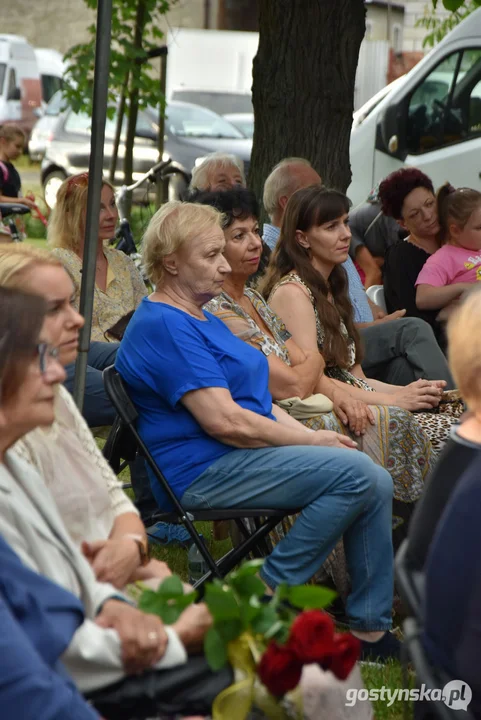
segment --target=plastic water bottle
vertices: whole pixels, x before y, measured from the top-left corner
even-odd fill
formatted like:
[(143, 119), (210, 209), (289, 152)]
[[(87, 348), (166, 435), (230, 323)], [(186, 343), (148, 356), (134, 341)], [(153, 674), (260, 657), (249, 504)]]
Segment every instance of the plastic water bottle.
[(194, 585), (207, 573), (209, 569), (205, 560), (198, 548), (196, 544), (193, 543), (190, 548), (188, 554), (188, 564), (189, 584)]

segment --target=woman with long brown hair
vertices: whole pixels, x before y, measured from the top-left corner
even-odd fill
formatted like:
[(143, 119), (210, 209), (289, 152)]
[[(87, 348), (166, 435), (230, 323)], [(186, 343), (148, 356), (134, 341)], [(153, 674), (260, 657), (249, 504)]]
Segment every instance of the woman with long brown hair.
[[(348, 296), (346, 275), (342, 265), (348, 254), (351, 234), (347, 223), (349, 202), (344, 194), (318, 185), (297, 191), (289, 200), (284, 217), (280, 238), (261, 288), (272, 309), (281, 317), (296, 343), (305, 351), (319, 350), (325, 362), (325, 370), (314, 390), (334, 399), (337, 390), (341, 389), (362, 405), (363, 410), (377, 429), (381, 463), (389, 470), (394, 480), (395, 515), (405, 519), (409, 517), (415, 500), (420, 496), (424, 480), (433, 462), (433, 443), (435, 451), (446, 439), (453, 420), (450, 416), (423, 413), (413, 416), (408, 411), (432, 410), (441, 404), (443, 382), (420, 380), (406, 387), (393, 386), (365, 378), (360, 364), (362, 349)], [(406, 455), (412, 460), (406, 464)]]

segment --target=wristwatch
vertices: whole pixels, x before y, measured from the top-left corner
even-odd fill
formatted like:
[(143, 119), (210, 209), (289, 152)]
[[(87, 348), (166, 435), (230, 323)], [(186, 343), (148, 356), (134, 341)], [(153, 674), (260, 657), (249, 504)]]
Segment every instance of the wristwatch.
[(148, 542), (145, 536), (139, 534), (129, 533), (123, 537), (129, 538), (135, 541), (137, 545), (139, 551), (140, 559), (140, 563), (142, 567), (146, 566), (149, 563), (150, 559)]

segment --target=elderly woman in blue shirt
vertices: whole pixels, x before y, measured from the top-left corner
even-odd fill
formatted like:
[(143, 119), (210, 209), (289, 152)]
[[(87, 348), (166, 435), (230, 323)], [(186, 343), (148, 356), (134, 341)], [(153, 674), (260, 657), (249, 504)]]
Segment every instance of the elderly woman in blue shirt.
[[(177, 495), (187, 509), (244, 507), (285, 509), (302, 508), (298, 521), (265, 562), (261, 576), (270, 589), (283, 582), (292, 585), (306, 582), (314, 575), (343, 534), (353, 589), (346, 604), (352, 632), (363, 641), (363, 654), (379, 657), (398, 654), (400, 648), (390, 632), (393, 583), (391, 527), (392, 509), (392, 482), (389, 473), (356, 449), (353, 440), (332, 431), (310, 431), (272, 404), (268, 386), (268, 362), (264, 355), (234, 336), (223, 322), (201, 308), (220, 291), (230, 268), (223, 254), (225, 243), (220, 213), (212, 207), (176, 202), (164, 205), (152, 219), (144, 239), (144, 267), (156, 290), (141, 303), (128, 327), (117, 356), (116, 367), (124, 379), (139, 413), (138, 430)], [(153, 478), (153, 489), (160, 506), (165, 506), (165, 498)]]

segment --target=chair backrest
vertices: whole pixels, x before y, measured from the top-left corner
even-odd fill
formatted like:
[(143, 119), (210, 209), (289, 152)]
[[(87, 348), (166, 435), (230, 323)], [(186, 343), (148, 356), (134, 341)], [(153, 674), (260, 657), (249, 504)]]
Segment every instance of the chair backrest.
[[(403, 624), (404, 636), (404, 647), (408, 654), (416, 673), (417, 685), (428, 690), (443, 690), (447, 683), (455, 679), (438, 667), (433, 665), (426, 653), (422, 642), (420, 625), (415, 618), (407, 618)], [(428, 717), (433, 717), (432, 712), (440, 720), (454, 720), (461, 716), (459, 711), (451, 708), (445, 700), (435, 700), (431, 698), (428, 704), (430, 713)], [(474, 720), (473, 716), (468, 709), (462, 711), (463, 720)]]
[(383, 285), (373, 285), (366, 290), (366, 294), (371, 301), (377, 305), (385, 312), (387, 312), (386, 304)]
[(121, 377), (113, 365), (104, 369), (103, 374), (103, 379), (106, 391), (109, 397), (123, 422), (128, 425), (132, 425), (137, 421), (138, 415), (136, 408), (129, 397)]
[(412, 570), (406, 560), (409, 540), (405, 539), (401, 545), (396, 555), (395, 562), (395, 568), (396, 586), (406, 607), (407, 612), (415, 617), (418, 622), (422, 622), (423, 603), (425, 588), (425, 580), (424, 573)]
[(173, 509), (180, 516), (184, 516), (186, 512), (173, 492), (164, 475), (158, 466), (138, 432), (136, 426), (136, 422), (138, 418), (138, 413), (128, 394), (122, 379), (113, 365), (103, 370), (103, 378), (106, 391), (122, 422), (126, 425), (133, 436), (140, 452), (145, 458)]

